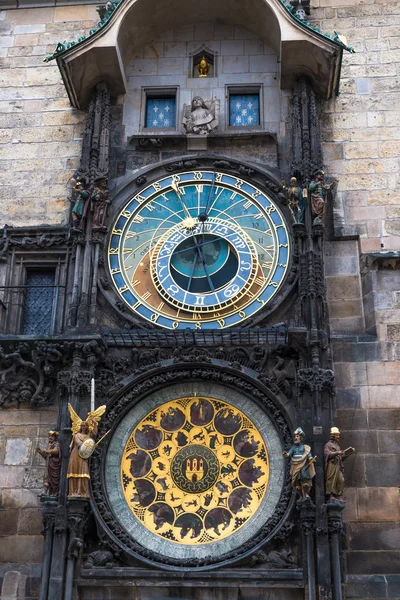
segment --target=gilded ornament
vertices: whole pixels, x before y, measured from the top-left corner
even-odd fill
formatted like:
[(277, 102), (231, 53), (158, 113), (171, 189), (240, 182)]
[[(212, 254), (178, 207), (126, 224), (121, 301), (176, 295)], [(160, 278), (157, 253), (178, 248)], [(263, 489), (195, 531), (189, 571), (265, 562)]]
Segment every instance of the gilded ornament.
[(199, 72), (199, 77), (202, 78), (207, 77), (209, 72), (212, 65), (207, 61), (204, 55), (203, 55), (200, 61), (197, 66), (197, 68)]
[(211, 543), (225, 538), (239, 529), (252, 518), (262, 501), (268, 485), (269, 469), (268, 455), (264, 440), (252, 421), (241, 411), (225, 402), (213, 398), (192, 396), (174, 400), (164, 404), (147, 414), (134, 429), (126, 443), (121, 464), (121, 484), (127, 504), (137, 519), (152, 533), (179, 544), (198, 544)]
[(94, 441), (98, 431), (98, 424), (106, 409), (105, 405), (100, 406), (95, 410), (88, 413), (87, 420), (83, 421), (75, 411), (69, 402), (68, 406), (72, 423), (72, 438), (70, 446), (71, 451), (69, 459), (67, 478), (69, 481), (68, 495), (71, 497), (80, 497), (89, 498), (89, 484), (90, 476), (89, 472), (88, 459), (94, 451), (96, 445)]

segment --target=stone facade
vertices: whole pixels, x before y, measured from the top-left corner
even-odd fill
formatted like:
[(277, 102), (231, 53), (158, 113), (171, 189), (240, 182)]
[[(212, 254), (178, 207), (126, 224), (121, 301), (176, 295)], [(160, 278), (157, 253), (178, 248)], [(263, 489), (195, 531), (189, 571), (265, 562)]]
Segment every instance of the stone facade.
[[(87, 33), (99, 19), (94, 6), (62, 7), (0, 11), (0, 85), (1, 89), (0, 106), (0, 156), (2, 213), (0, 219), (1, 223), (16, 226), (67, 224), (68, 218), (69, 200), (66, 184), (77, 166), (81, 152), (82, 134), (86, 115), (71, 108), (57, 66), (53, 63), (43, 64), (44, 57), (53, 51), (56, 43), (61, 39), (71, 39), (80, 34)], [(12, 171), (13, 177), (5, 177)]]
[(36, 452), (36, 446), (41, 445), (45, 448), (48, 430), (54, 427), (57, 416), (57, 409), (36, 411), (8, 409), (2, 411), (1, 418), (0, 441), (1, 464), (0, 468), (1, 480), (1, 498), (0, 521), (1, 538), (0, 551), (0, 563), (17, 563), (21, 560), (34, 563), (40, 562), (42, 554), (42, 533), (43, 526), (40, 511), (40, 504), (38, 496), (43, 491), (43, 460)]
[[(348, 546), (345, 554), (347, 598), (400, 598), (400, 584), (395, 577), (400, 571), (399, 511), (400, 455), (399, 363), (400, 357), (400, 281), (396, 259), (391, 254), (375, 259), (373, 252), (398, 252), (400, 236), (399, 153), (400, 3), (387, 0), (314, 0), (310, 19), (324, 31), (337, 31), (345, 35), (357, 53), (344, 55), (339, 96), (321, 105), (321, 126), (326, 173), (340, 180), (331, 216), (331, 240), (325, 244), (325, 269), (337, 390), (337, 425), (343, 431), (343, 447), (354, 445), (358, 454), (346, 462), (346, 506), (344, 517), (347, 524)], [(43, 64), (43, 57), (53, 51), (55, 43), (88, 32), (98, 20), (94, 5), (64, 6), (0, 11), (0, 224), (12, 226), (67, 225), (69, 217), (69, 192), (66, 184), (79, 163), (86, 113), (72, 109), (55, 63)], [(197, 79), (192, 79), (193, 89), (186, 85), (189, 53), (202, 42), (218, 51), (221, 76), (209, 93), (220, 95), (224, 108), (225, 74), (230, 72), (229, 83), (259, 83), (262, 77), (268, 84), (269, 97), (265, 96), (264, 115), (273, 104), (274, 117), (266, 120), (274, 137), (258, 142), (220, 142), (211, 151), (284, 170), (287, 163), (288, 92), (280, 92), (274, 76), (277, 63), (272, 51), (245, 29), (206, 24), (169, 31), (149, 42), (126, 69), (130, 88), (126, 98), (117, 98), (113, 113), (119, 128), (112, 143), (123, 148), (131, 136), (139, 136), (142, 95), (139, 86), (165, 85), (166, 80), (180, 86), (182, 103), (199, 84)], [(32, 572), (38, 578), (42, 547), (39, 497), (44, 461), (34, 452), (38, 443), (45, 443), (47, 429), (55, 427), (57, 409), (7, 409), (0, 412), (0, 562), (0, 576), (6, 574), (1, 598), (37, 598), (37, 590), (26, 587), (24, 578)], [(187, 154), (187, 148), (167, 145), (163, 148), (138, 152), (134, 143), (128, 146), (113, 166), (115, 177), (166, 158)], [(27, 564), (15, 576), (7, 564)]]

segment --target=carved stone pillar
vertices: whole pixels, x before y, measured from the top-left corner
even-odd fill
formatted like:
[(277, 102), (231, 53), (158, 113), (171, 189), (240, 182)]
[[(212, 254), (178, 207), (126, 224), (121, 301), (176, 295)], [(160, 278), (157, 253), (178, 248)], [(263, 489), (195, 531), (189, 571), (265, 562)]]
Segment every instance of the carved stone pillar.
[[(302, 423), (307, 439), (313, 440), (313, 453), (317, 458), (314, 484), (315, 502), (315, 526), (319, 534), (313, 541), (316, 559), (315, 568), (315, 591), (317, 597), (326, 600), (332, 599), (331, 565), (331, 553), (328, 536), (327, 516), (324, 506), (325, 499), (323, 457), (324, 441), (334, 420), (334, 378), (329, 340), (329, 318), (327, 308), (324, 272), (324, 250), (323, 243), (325, 228), (321, 220), (313, 222), (309, 198), (306, 197), (305, 217), (304, 224), (295, 224), (293, 228), (297, 246), (299, 270), (299, 284), (295, 323), (291, 335), (303, 341), (297, 380), (299, 399), (299, 413), (302, 417)], [(292, 135), (291, 160), (291, 175), (296, 176), (299, 184), (303, 189), (308, 187), (315, 170), (322, 167), (322, 152), (317, 101), (310, 84), (305, 77), (300, 77), (296, 85), (292, 99), (291, 129)], [(308, 541), (308, 551), (312, 542)]]
[(304, 535), (306, 550), (306, 565), (305, 565), (307, 573), (307, 596), (308, 600), (316, 600), (316, 594), (315, 549), (315, 519), (316, 517), (315, 506), (310, 498), (297, 502), (300, 512), (300, 517), (302, 530)]
[(67, 519), (69, 536), (68, 538), (67, 561), (65, 584), (64, 600), (72, 600), (75, 596), (74, 592), (75, 584), (74, 580), (76, 568), (81, 557), (83, 545), (83, 534), (85, 523), (90, 509), (89, 499), (83, 498), (68, 498), (67, 503)]
[(82, 329), (94, 327), (96, 323), (96, 310), (98, 270), (100, 250), (106, 228), (106, 208), (105, 208), (101, 225), (103, 236), (99, 236), (99, 232), (92, 232), (95, 227), (97, 183), (100, 179), (108, 181), (109, 167), (110, 121), (110, 95), (106, 82), (101, 82), (96, 87), (90, 105), (83, 140), (80, 166), (76, 174), (76, 178), (83, 178), (86, 183), (86, 189), (89, 194), (81, 221), (81, 231), (74, 229), (73, 233), (76, 238), (76, 248), (73, 287), (69, 315), (69, 328), (78, 327)]
[(343, 529), (342, 512), (345, 507), (344, 503), (336, 500), (331, 500), (326, 504), (328, 520), (328, 530), (330, 538), (332, 562), (333, 588), (333, 600), (342, 600), (342, 582), (340, 558), (340, 542), (339, 537)]
[(48, 592), (53, 544), (54, 527), (58, 502), (55, 500), (50, 500), (46, 498), (41, 498), (42, 516), (44, 528), (43, 533), (44, 537), (43, 556), (42, 562), (41, 581), (39, 596), (39, 600), (47, 600), (48, 596)]
[(318, 111), (315, 94), (308, 80), (304, 77), (300, 77), (297, 83), (293, 94), (292, 103), (291, 126), (292, 141), (291, 174), (295, 175), (298, 179), (299, 183), (306, 185), (310, 182), (313, 171), (322, 166), (322, 149), (321, 144)]

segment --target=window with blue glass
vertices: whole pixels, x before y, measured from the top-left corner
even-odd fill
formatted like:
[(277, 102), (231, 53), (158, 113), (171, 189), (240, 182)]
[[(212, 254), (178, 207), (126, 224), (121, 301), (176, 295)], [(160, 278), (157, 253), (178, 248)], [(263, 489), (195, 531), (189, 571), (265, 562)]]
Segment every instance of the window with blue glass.
[(52, 333), (53, 309), (55, 293), (55, 271), (40, 271), (32, 270), (27, 273), (21, 332), (24, 335), (47, 335)]
[(229, 125), (235, 127), (252, 127), (260, 125), (260, 104), (259, 93), (254, 93), (240, 94), (230, 93), (229, 98)]
[(164, 97), (158, 96), (156, 97), (147, 97), (146, 114), (146, 128), (174, 128), (176, 124), (176, 97), (174, 96)]

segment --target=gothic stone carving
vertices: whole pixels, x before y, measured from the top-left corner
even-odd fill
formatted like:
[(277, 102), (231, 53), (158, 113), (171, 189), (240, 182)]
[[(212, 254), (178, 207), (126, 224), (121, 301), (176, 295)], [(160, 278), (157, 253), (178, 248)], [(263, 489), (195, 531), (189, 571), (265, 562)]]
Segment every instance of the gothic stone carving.
[(220, 101), (215, 99), (211, 100), (203, 100), (200, 96), (195, 96), (190, 106), (185, 104), (183, 112), (183, 119), (182, 121), (184, 129), (187, 134), (207, 135), (214, 131), (218, 127), (219, 121)]
[(22, 404), (27, 404), (30, 408), (54, 403), (53, 392), (56, 379), (56, 371), (63, 362), (70, 351), (70, 345), (67, 341), (62, 344), (37, 341), (32, 343), (27, 342), (16, 344), (8, 354), (0, 346), (0, 407), (6, 407), (16, 403), (18, 407)]

